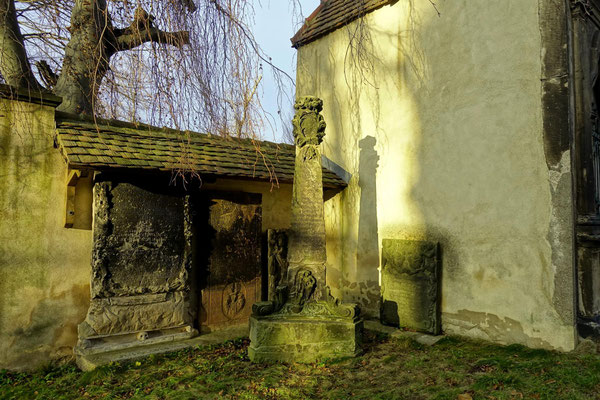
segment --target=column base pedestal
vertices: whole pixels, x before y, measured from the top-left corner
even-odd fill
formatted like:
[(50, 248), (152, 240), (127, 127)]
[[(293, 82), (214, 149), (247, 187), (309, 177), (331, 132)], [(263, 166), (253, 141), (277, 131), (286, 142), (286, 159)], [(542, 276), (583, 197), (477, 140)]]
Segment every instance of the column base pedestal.
[(357, 356), (362, 352), (361, 343), (363, 324), (362, 319), (346, 320), (330, 319), (326, 317), (320, 318), (303, 318), (285, 317), (279, 316), (251, 316), (250, 321), (250, 337), (251, 341), (248, 351), (250, 360), (254, 362), (287, 362), (310, 363), (320, 360), (326, 359)]

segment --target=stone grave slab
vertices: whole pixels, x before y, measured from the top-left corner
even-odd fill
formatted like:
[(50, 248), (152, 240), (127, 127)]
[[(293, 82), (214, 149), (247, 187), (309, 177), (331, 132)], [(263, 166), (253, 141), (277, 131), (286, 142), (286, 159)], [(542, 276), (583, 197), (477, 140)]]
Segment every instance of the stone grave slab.
[(440, 282), (441, 268), (439, 247), (438, 243), (427, 241), (384, 239), (382, 251), (382, 302), (381, 319), (384, 324), (401, 327), (434, 334), (439, 334), (441, 329), (440, 308)]

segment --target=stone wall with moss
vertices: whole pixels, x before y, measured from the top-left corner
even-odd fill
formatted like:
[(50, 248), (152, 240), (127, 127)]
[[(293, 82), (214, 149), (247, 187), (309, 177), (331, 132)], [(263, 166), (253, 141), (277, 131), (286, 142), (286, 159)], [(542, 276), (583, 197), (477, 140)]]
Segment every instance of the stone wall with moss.
[[(92, 173), (79, 180), (75, 189), (73, 228), (65, 228), (68, 167), (54, 143), (55, 120), (53, 106), (35, 104), (36, 99), (21, 101), (0, 98), (0, 369), (31, 369), (53, 360), (72, 356), (77, 339), (77, 327), (85, 318), (90, 302), (90, 281), (92, 246)], [(242, 180), (219, 179), (203, 183), (200, 190), (257, 193), (262, 195), (262, 230), (289, 228), (292, 186)], [(0, 85), (0, 96), (4, 95), (5, 87)]]
[(54, 125), (54, 107), (3, 99), (0, 102), (0, 368), (22, 369), (34, 367), (54, 359), (72, 355), (72, 350), (77, 340), (77, 326), (85, 317), (89, 302), (90, 261), (92, 242), (91, 230), (64, 228), (67, 169), (65, 162), (53, 143)]
[[(354, 175), (347, 189), (326, 203), (328, 262), (328, 280), (345, 300), (359, 302), (371, 317), (379, 314), (379, 271), (382, 239), (407, 239), (437, 241), (441, 244), (442, 272), (442, 328), (446, 332), (508, 343), (569, 350), (575, 346), (574, 311), (573, 221), (568, 89), (567, 14), (564, 0), (521, 1), (455, 0), (437, 2), (440, 16), (429, 1), (401, 1), (372, 12), (365, 17), (298, 49), (297, 96), (314, 95), (323, 99), (327, 128), (323, 146), (325, 155)], [(362, 41), (362, 46), (349, 46), (350, 37)]]

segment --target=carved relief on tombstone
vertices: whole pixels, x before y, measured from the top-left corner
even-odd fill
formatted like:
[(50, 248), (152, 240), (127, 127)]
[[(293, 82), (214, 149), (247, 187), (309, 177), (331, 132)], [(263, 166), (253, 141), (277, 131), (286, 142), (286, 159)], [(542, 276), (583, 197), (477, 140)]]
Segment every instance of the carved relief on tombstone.
[(301, 307), (308, 301), (311, 300), (317, 286), (317, 282), (311, 271), (306, 269), (302, 269), (298, 271), (294, 280), (294, 284), (292, 292), (291, 297), (298, 306)]
[[(359, 314), (358, 306), (354, 304), (343, 304), (332, 297), (326, 283), (326, 254), (321, 155), (319, 146), (323, 138), (326, 125), (321, 113), (323, 105), (320, 99), (311, 96), (298, 99), (295, 105), (296, 114), (293, 120), (294, 135), (296, 143), (296, 157), (292, 204), (291, 228), (286, 232), (273, 230), (269, 232), (269, 301), (256, 303), (253, 307), (253, 314), (258, 316), (278, 313), (284, 316), (289, 313), (315, 317), (321, 316), (336, 317), (347, 315), (357, 318)], [(311, 305), (310, 311), (304, 312), (306, 304), (316, 302), (324, 303), (317, 306)], [(284, 252), (287, 252), (287, 261), (283, 259)]]
[(268, 300), (273, 301), (277, 298), (276, 288), (284, 283), (287, 275), (288, 262), (287, 264), (288, 241), (287, 232), (284, 230), (269, 229), (267, 234), (268, 236)]
[(262, 217), (261, 196), (241, 193), (231, 193), (205, 192), (204, 196), (198, 200), (197, 211), (207, 213), (198, 221), (197, 228), (200, 236), (205, 239), (201, 252), (202, 265), (200, 275), (204, 281), (201, 283), (199, 324), (201, 332), (209, 332), (245, 323), (250, 315), (252, 304), (261, 299), (262, 287), (261, 264)]
[(296, 146), (300, 151), (304, 160), (313, 160), (319, 152), (318, 147), (322, 141), (326, 125), (323, 117), (320, 113), (323, 106), (322, 100), (314, 97), (305, 97), (298, 100), (295, 104), (296, 113), (292, 121), (293, 127), (293, 134)]
[(193, 327), (194, 309), (191, 301), (189, 276), (192, 265), (192, 233), (189, 196), (173, 196), (141, 179), (132, 181), (106, 173), (97, 177), (94, 189), (94, 237), (91, 274), (91, 297), (87, 317), (78, 327), (78, 345), (74, 348), (79, 366), (86, 369), (96, 361), (91, 361), (99, 354), (170, 341), (188, 339), (198, 333)]
[(245, 287), (243, 282), (235, 282), (227, 285), (226, 286), (223, 291), (222, 309), (225, 316), (232, 319), (242, 312), (246, 304), (246, 293)]

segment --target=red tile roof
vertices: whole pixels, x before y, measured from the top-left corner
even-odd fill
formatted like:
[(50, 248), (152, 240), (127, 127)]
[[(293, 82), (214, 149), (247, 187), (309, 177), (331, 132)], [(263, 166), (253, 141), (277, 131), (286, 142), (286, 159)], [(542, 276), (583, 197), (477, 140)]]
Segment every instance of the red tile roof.
[(303, 26), (294, 36), (291, 40), (293, 47), (297, 48), (313, 41), (373, 11), (386, 5), (395, 3), (399, 0), (323, 0), (317, 8), (306, 20)]

